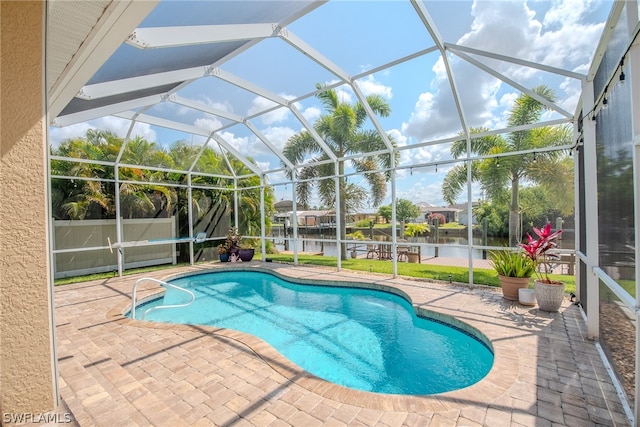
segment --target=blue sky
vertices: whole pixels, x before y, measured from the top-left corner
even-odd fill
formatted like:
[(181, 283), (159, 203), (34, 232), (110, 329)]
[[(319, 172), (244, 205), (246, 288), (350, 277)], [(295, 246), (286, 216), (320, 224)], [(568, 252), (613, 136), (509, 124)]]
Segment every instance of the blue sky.
[[(611, 1), (591, 0), (557, 1), (440, 1), (424, 3), (445, 42), (477, 48), (582, 73), (587, 71), (611, 5)], [(435, 45), (408, 1), (330, 1), (288, 26), (288, 30), (352, 76)], [(356, 81), (364, 94), (379, 94), (389, 102), (393, 113), (379, 122), (401, 147), (455, 135), (462, 129), (440, 55), (438, 50)], [(337, 82), (336, 77), (282, 40), (271, 37), (224, 64), (220, 68), (288, 99), (294, 99), (312, 91), (317, 82)], [(462, 97), (462, 107), (469, 125), (496, 129), (504, 127), (507, 113), (519, 91), (455, 57), (450, 57), (454, 78)], [(401, 165), (434, 163), (430, 166), (398, 171), (397, 197), (443, 205), (440, 187), (450, 165), (436, 166), (437, 162), (451, 158), (448, 143), (402, 151)], [(245, 117), (270, 107), (271, 102), (209, 76), (180, 90), (179, 95)], [(555, 91), (560, 106), (573, 114), (580, 94), (580, 85), (578, 81), (504, 63), (492, 63), (505, 75), (526, 87), (546, 84)], [(279, 160), (244, 125), (234, 125), (219, 133), (240, 151), (253, 158), (263, 170), (279, 168)], [(290, 137), (303, 128), (288, 110), (280, 109), (250, 120), (280, 150)], [(152, 108), (148, 113), (213, 130), (228, 123), (223, 119), (171, 103), (163, 103)], [(90, 128), (109, 129), (124, 137), (130, 123), (114, 116), (49, 131), (53, 146), (67, 138), (81, 136)], [(139, 123), (133, 132), (166, 146), (181, 138), (201, 145), (204, 139), (179, 132)], [(311, 124), (323, 111), (314, 97), (299, 101), (296, 106)], [(276, 187), (276, 200), (291, 198), (291, 185)], [(337, 90), (346, 101), (356, 101), (352, 90), (340, 86)], [(279, 182), (284, 179), (281, 173), (269, 174), (270, 182)], [(466, 193), (458, 202), (466, 201)], [(547, 118), (560, 117), (550, 113)]]

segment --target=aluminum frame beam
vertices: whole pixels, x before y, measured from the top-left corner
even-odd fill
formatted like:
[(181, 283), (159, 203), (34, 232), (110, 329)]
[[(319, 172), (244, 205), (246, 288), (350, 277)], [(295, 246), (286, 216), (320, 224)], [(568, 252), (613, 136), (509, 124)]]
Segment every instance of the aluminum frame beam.
[(212, 25), (155, 27), (136, 28), (125, 41), (129, 45), (142, 49), (170, 48), (174, 47), (251, 40), (272, 37), (278, 29), (277, 23), (259, 23), (255, 24), (234, 24)]

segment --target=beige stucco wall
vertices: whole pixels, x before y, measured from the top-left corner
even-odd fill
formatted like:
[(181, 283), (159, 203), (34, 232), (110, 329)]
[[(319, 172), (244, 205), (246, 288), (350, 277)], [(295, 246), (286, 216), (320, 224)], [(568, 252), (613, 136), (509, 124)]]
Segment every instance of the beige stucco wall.
[(45, 8), (44, 2), (0, 1), (0, 59), (0, 284), (0, 406), (2, 413), (38, 413), (52, 409), (56, 404), (54, 358), (50, 299), (51, 295), (48, 252), (46, 141), (43, 94), (43, 19)]

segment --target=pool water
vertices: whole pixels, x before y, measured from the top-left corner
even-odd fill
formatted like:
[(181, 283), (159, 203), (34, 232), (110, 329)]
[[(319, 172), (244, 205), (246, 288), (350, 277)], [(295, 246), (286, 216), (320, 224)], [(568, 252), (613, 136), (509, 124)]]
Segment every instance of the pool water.
[[(459, 329), (437, 321), (416, 316), (412, 307), (405, 299), (387, 292), (354, 288), (293, 284), (268, 273), (236, 271), (201, 274), (171, 281), (195, 293), (197, 299), (189, 307), (155, 310), (148, 313), (144, 320), (163, 322), (217, 326), (241, 331), (260, 337), (297, 365), (325, 380), (351, 388), (381, 393), (422, 395), (439, 393), (459, 389), (476, 383), (488, 373), (493, 363), (493, 354), (483, 342)], [(184, 303), (188, 298), (184, 293), (168, 288), (164, 297), (141, 306), (136, 313), (138, 318), (152, 305)]]

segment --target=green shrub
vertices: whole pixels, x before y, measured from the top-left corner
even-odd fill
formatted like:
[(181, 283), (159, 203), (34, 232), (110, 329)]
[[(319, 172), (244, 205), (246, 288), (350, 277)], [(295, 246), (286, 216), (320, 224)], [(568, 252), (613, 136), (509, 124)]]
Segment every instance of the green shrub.
[(404, 234), (408, 237), (414, 237), (422, 234), (429, 231), (429, 226), (425, 223), (409, 223), (405, 225), (405, 227)]
[(357, 240), (366, 240), (366, 238), (362, 232), (363, 231), (357, 230), (352, 233), (346, 235), (346, 236), (348, 239)]
[(497, 251), (490, 251), (491, 262), (494, 268), (499, 275), (510, 277), (514, 277), (527, 278), (532, 276), (535, 271), (535, 263), (528, 257), (523, 254), (522, 251), (501, 250)]

